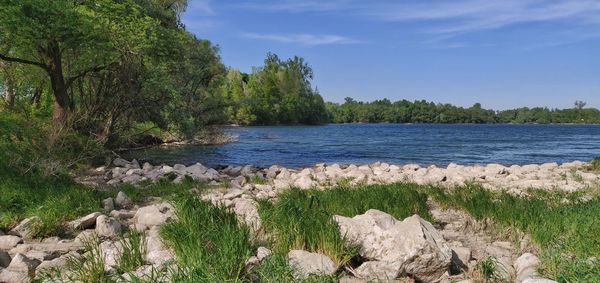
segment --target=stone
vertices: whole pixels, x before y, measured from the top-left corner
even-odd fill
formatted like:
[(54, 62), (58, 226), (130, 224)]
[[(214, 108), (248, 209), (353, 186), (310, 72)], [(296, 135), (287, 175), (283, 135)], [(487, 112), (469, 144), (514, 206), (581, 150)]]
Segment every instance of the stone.
[(171, 204), (167, 203), (162, 203), (158, 204), (155, 204), (139, 208), (136, 213), (133, 219), (137, 227), (142, 229), (146, 229), (150, 228), (154, 226), (160, 225), (170, 220), (175, 218), (175, 209)]
[(403, 269), (407, 273), (418, 280), (427, 282), (436, 280), (446, 272), (451, 265), (452, 252), (439, 232), (428, 222), (417, 215), (411, 216), (400, 222), (388, 214), (377, 210), (372, 209), (363, 214), (351, 218), (335, 215), (334, 219), (338, 224), (341, 233), (350, 244), (360, 246), (360, 255), (367, 259), (386, 262)]
[(250, 269), (251, 268), (259, 265), (260, 264), (260, 260), (256, 256), (252, 256), (248, 258), (245, 263), (246, 269)]
[(117, 158), (112, 161), (113, 165), (119, 167), (126, 167), (130, 166), (131, 163), (128, 161), (124, 159), (120, 158)]
[(103, 200), (102, 200), (101, 204), (103, 208), (104, 211), (108, 212), (114, 210), (115, 206), (113, 198), (110, 197)]
[(18, 236), (26, 239), (30, 239), (34, 237), (35, 232), (36, 228), (42, 225), (42, 221), (39, 217), (35, 216), (22, 220), (16, 227), (15, 227), (11, 230), (10, 230), (8, 234)]
[(132, 205), (132, 201), (129, 198), (123, 191), (119, 191), (114, 201), (115, 205), (119, 208), (128, 208)]
[(69, 262), (69, 257), (71, 257), (75, 255), (68, 254), (57, 258), (41, 262), (41, 263), (36, 269), (36, 274), (42, 274), (50, 272), (55, 269), (61, 269), (66, 268)]
[(259, 260), (260, 261), (261, 261), (267, 257), (272, 254), (272, 251), (269, 249), (265, 247), (258, 247), (256, 255)]
[(516, 282), (521, 282), (526, 279), (535, 277), (537, 275), (536, 271), (540, 264), (538, 257), (530, 253), (525, 253), (518, 257), (513, 264), (513, 266), (516, 272)]
[(13, 270), (3, 269), (5, 270), (0, 270), (0, 282), (7, 283), (27, 283), (32, 282), (32, 277), (29, 273), (25, 272), (11, 271)]
[(528, 278), (521, 282), (524, 283), (559, 283), (556, 281), (544, 278)]
[(104, 270), (108, 272), (114, 270), (118, 264), (119, 260), (123, 253), (123, 248), (121, 242), (105, 241), (99, 245), (101, 253), (104, 257)]
[(40, 261), (35, 259), (31, 259), (24, 255), (19, 253), (17, 253), (12, 259), (7, 269), (11, 271), (28, 273), (31, 277), (33, 277), (35, 270), (35, 269), (40, 263)]
[(452, 272), (455, 274), (461, 273), (462, 270), (464, 270), (468, 269), (468, 264), (471, 259), (472, 253), (471, 254), (471, 249), (466, 247), (452, 247)]
[(95, 212), (70, 222), (69, 226), (74, 229), (80, 229), (82, 230), (92, 228), (95, 226), (97, 218), (103, 214), (99, 212)]
[(313, 188), (313, 183), (312, 179), (308, 176), (307, 175), (303, 175), (294, 182), (294, 186), (299, 188), (302, 189), (310, 189), (312, 186)]
[(152, 264), (155, 265), (163, 265), (161, 266), (172, 264), (170, 263), (174, 262), (175, 257), (174, 253), (169, 250), (162, 250), (158, 251), (154, 251), (147, 253), (146, 257), (145, 258), (147, 262)]
[(239, 189), (231, 189), (227, 191), (227, 193), (222, 197), (225, 199), (227, 199), (231, 200), (240, 197), (244, 192), (243, 190)]
[(313, 253), (302, 250), (293, 250), (288, 253), (287, 257), (290, 265), (294, 271), (294, 276), (297, 278), (305, 278), (312, 274), (321, 275), (331, 275), (335, 273), (337, 269), (337, 267), (333, 261), (328, 257), (322, 254), (317, 253)]
[(122, 228), (120, 223), (116, 220), (104, 215), (102, 215), (96, 218), (96, 226), (95, 230), (97, 235), (101, 237), (113, 238), (120, 235)]
[(9, 250), (15, 247), (19, 244), (23, 243), (23, 239), (21, 237), (12, 235), (6, 235), (4, 236), (0, 236), (0, 250), (8, 251)]
[(11, 257), (10, 256), (7, 252), (3, 251), (0, 251), (0, 267), (5, 268), (3, 267), (8, 267), (11, 261)]
[(355, 275), (363, 279), (369, 280), (369, 282), (375, 281), (376, 282), (384, 282), (391, 281), (397, 278), (401, 275), (402, 269), (401, 264), (397, 263), (384, 262), (380, 261), (367, 261), (355, 269)]
[(251, 231), (259, 231), (261, 227), (262, 222), (259, 214), (256, 202), (252, 200), (248, 199), (239, 198), (234, 200), (234, 206), (233, 210), (240, 220), (250, 227)]
[(75, 241), (65, 241), (58, 243), (34, 243), (22, 244), (12, 249), (9, 253), (12, 254), (18, 254), (16, 253), (26, 254), (32, 251), (44, 252), (55, 255), (62, 255), (74, 251), (84, 251), (84, 246), (81, 242)]

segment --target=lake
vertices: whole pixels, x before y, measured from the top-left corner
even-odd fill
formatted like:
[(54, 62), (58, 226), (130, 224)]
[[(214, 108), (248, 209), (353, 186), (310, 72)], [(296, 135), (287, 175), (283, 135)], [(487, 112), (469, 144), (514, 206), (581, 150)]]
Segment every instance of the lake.
[(452, 162), (460, 164), (475, 164), (498, 163), (506, 165), (553, 162), (559, 163), (576, 160), (588, 160), (600, 155), (600, 125), (508, 125), (504, 124), (484, 125), (461, 124), (457, 125), (422, 124), (332, 124), (320, 126), (291, 126), (247, 127), (225, 128), (228, 133), (239, 136), (239, 140), (225, 145), (203, 146), (188, 146), (173, 148), (154, 148), (130, 152), (127, 157), (150, 162), (154, 164), (162, 163), (171, 164), (179, 163), (187, 165), (198, 162), (209, 166), (254, 164), (260, 166), (269, 166), (275, 164), (291, 167), (311, 166), (317, 163), (364, 164), (380, 161), (396, 164), (415, 163), (421, 165), (437, 165), (444, 166)]

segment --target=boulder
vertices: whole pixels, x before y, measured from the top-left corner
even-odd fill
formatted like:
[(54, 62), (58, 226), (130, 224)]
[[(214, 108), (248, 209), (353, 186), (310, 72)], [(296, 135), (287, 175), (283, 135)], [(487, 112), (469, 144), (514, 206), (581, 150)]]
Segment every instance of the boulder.
[(155, 204), (139, 208), (136, 213), (134, 217), (134, 222), (138, 228), (143, 229), (147, 229), (153, 226), (161, 225), (167, 221), (175, 218), (175, 209), (171, 204), (167, 203), (163, 203), (159, 204)]
[(99, 212), (95, 212), (70, 222), (69, 226), (74, 229), (82, 229), (82, 230), (94, 227), (96, 223), (96, 219), (103, 214)]
[(360, 255), (369, 260), (380, 261), (379, 265), (393, 266), (401, 269), (397, 270), (397, 274), (404, 272), (419, 280), (427, 282), (436, 280), (446, 272), (451, 264), (452, 252), (439, 232), (428, 222), (417, 215), (411, 216), (400, 222), (388, 214), (377, 210), (372, 209), (363, 214), (351, 218), (334, 215), (334, 220), (338, 223), (341, 233), (346, 239), (349, 244), (360, 246)]
[(400, 263), (387, 262), (379, 261), (367, 261), (355, 269), (355, 275), (362, 279), (368, 280), (368, 282), (391, 282), (400, 276), (401, 276), (402, 268)]
[(238, 217), (238, 219), (246, 224), (250, 227), (252, 231), (259, 231), (262, 223), (258, 210), (257, 205), (255, 201), (248, 199), (238, 198), (234, 200), (234, 206), (233, 211)]
[(521, 282), (524, 283), (559, 283), (556, 281), (544, 278), (528, 278)]
[(39, 217), (35, 216), (22, 220), (16, 227), (15, 227), (11, 230), (10, 230), (8, 234), (18, 236), (27, 239), (33, 238), (35, 233), (36, 228), (42, 225), (42, 221)]
[(301, 189), (311, 189), (309, 188), (313, 187), (313, 182), (309, 175), (303, 175), (296, 179), (293, 186), (297, 187)]
[(82, 243), (75, 240), (76, 241), (68, 241), (57, 243), (34, 243), (22, 244), (12, 249), (9, 253), (11, 254), (15, 254), (19, 253), (24, 254), (30, 253), (32, 251), (44, 252), (55, 255), (62, 255), (74, 251), (80, 251), (84, 250), (84, 246)]
[(121, 242), (105, 241), (100, 244), (99, 248), (101, 253), (104, 257), (104, 270), (108, 272), (114, 270), (117, 266), (120, 258), (123, 254), (123, 248)]
[(15, 247), (19, 244), (23, 243), (23, 239), (21, 237), (12, 235), (7, 235), (3, 236), (0, 236), (0, 250), (7, 251)]
[(331, 275), (335, 273), (337, 269), (337, 267), (331, 259), (325, 255), (317, 253), (313, 253), (302, 250), (292, 250), (287, 254), (288, 260), (290, 265), (294, 271), (294, 276), (297, 278), (305, 278), (312, 274), (321, 275)]
[(265, 258), (272, 254), (272, 252), (270, 249), (263, 247), (258, 247), (256, 254), (256, 255), (260, 262), (261, 261)]
[(124, 192), (120, 191), (119, 191), (114, 201), (115, 205), (119, 208), (128, 208), (132, 205), (132, 201), (129, 198)]
[(34, 278), (35, 269), (40, 263), (40, 261), (35, 259), (31, 259), (24, 255), (19, 253), (17, 253), (12, 259), (7, 269), (7, 270), (15, 272), (19, 272), (28, 274), (30, 278)]
[(538, 257), (530, 253), (525, 253), (515, 260), (513, 266), (516, 272), (516, 282), (521, 282), (529, 278), (533, 278), (537, 275), (536, 271), (540, 264)]
[(117, 236), (121, 233), (121, 224), (116, 220), (104, 215), (102, 215), (96, 218), (96, 226), (95, 230), (97, 235), (101, 237), (113, 238)]
[(103, 208), (103, 210), (107, 212), (110, 211), (114, 210), (115, 206), (113, 198), (110, 197), (103, 200), (102, 200), (101, 204)]

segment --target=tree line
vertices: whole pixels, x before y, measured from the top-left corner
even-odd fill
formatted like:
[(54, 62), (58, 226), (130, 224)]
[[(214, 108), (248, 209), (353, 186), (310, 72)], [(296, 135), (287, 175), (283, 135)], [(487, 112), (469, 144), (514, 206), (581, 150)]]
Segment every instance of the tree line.
[(595, 124), (600, 123), (600, 110), (593, 108), (585, 108), (586, 102), (576, 101), (574, 107), (569, 109), (550, 109), (546, 107), (522, 108), (498, 111), (482, 108), (481, 104), (477, 103), (467, 108), (446, 104), (437, 103), (420, 100), (412, 102), (405, 100), (393, 102), (387, 99), (370, 102), (358, 102), (351, 98), (346, 98), (343, 104), (333, 103), (327, 103), (331, 123), (465, 123), (537, 123), (541, 124), (558, 123), (582, 123)]
[(309, 64), (301, 57), (282, 59), (271, 53), (267, 53), (263, 66), (255, 67), (249, 74), (223, 65), (217, 46), (188, 32), (179, 17), (187, 7), (187, 0), (0, 0), (0, 89), (4, 96), (0, 116), (9, 114), (30, 121), (39, 121), (40, 127), (52, 129), (48, 142), (58, 142), (68, 134), (91, 140), (105, 148), (118, 147), (150, 134), (181, 140), (195, 139), (210, 132), (214, 125), (230, 124), (255, 125), (346, 123), (557, 123), (600, 123), (600, 113), (580, 102), (573, 109), (524, 108), (502, 111), (483, 109), (479, 103), (467, 108), (424, 101), (390, 101), (386, 99), (360, 103), (348, 97), (343, 104), (325, 103), (318, 90), (312, 86), (313, 72)]

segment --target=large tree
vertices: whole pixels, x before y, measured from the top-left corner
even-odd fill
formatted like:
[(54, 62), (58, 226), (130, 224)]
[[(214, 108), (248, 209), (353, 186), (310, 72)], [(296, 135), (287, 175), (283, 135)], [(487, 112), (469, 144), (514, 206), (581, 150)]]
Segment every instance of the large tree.
[(76, 1), (64, 0), (0, 0), (0, 59), (9, 62), (40, 67), (47, 75), (54, 99), (53, 122), (56, 129), (61, 129), (66, 126), (70, 111), (73, 107), (70, 90), (74, 82), (90, 73), (105, 70), (111, 65), (119, 62), (119, 54), (125, 51), (135, 52), (142, 39), (146, 38), (155, 21), (143, 15), (135, 1), (89, 0)]

